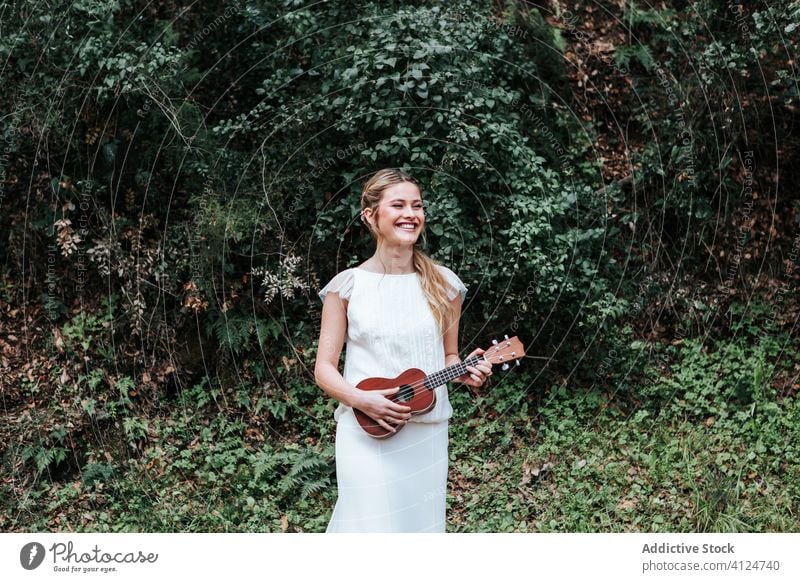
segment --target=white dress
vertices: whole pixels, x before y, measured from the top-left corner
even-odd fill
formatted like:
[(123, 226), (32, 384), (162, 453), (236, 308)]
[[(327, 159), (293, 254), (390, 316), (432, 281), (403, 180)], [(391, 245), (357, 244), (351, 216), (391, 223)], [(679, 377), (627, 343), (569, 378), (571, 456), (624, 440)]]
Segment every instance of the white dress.
[[(376, 439), (368, 435), (359, 425), (350, 407), (340, 404), (334, 414), (337, 425), (335, 449), (338, 497), (327, 532), (444, 532), (448, 462), (448, 420), (452, 414), (446, 384), (435, 388), (437, 403), (429, 413), (413, 416), (397, 434), (385, 439)], [(445, 368), (443, 341), (416, 273), (394, 275), (373, 273), (357, 268), (350, 268), (338, 274), (318, 293), (322, 301), (328, 292), (335, 292), (348, 301), (344, 378), (352, 386), (369, 377), (395, 377), (409, 368), (418, 368), (429, 374)], [(467, 288), (454, 272), (444, 266), (438, 266), (449, 285), (448, 296), (452, 301), (459, 292), (465, 298)]]

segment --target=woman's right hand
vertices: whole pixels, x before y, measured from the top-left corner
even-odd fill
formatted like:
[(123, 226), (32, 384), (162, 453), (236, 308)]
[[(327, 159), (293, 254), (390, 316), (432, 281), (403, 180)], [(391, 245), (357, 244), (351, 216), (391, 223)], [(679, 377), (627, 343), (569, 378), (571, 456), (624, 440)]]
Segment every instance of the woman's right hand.
[(395, 386), (394, 388), (378, 390), (360, 390), (361, 394), (358, 402), (355, 407), (362, 411), (373, 419), (383, 428), (392, 432), (396, 432), (396, 429), (389, 423), (401, 426), (405, 424), (412, 415), (410, 413), (411, 407), (396, 403), (386, 397), (398, 392), (400, 388)]

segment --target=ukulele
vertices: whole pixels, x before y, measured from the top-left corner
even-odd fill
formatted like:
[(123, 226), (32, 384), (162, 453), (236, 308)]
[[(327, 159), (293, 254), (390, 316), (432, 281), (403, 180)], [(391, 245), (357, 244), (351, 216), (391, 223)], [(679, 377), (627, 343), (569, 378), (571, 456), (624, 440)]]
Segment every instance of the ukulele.
[[(509, 366), (508, 362), (514, 361), (519, 365), (519, 359), (525, 355), (523, 345), (516, 336), (509, 339), (507, 335), (503, 341), (493, 340), (491, 347), (485, 350), (482, 355), (475, 355), (427, 376), (421, 369), (411, 368), (392, 379), (376, 377), (364, 379), (355, 386), (362, 390), (379, 390), (400, 387), (397, 392), (386, 397), (394, 402), (411, 407), (410, 415), (414, 416), (430, 411), (436, 404), (435, 388), (466, 373), (468, 366), (474, 366), (483, 360), (488, 361), (493, 364), (502, 364), (502, 370), (507, 370)], [(362, 428), (372, 437), (382, 439), (397, 434), (403, 425), (395, 425), (396, 432), (389, 431), (381, 426), (367, 414), (353, 407), (353, 411)]]

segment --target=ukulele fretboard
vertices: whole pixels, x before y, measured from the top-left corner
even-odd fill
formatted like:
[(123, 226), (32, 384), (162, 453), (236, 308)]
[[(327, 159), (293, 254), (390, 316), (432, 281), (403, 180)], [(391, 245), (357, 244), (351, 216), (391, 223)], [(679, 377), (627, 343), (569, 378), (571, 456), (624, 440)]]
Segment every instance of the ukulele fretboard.
[(466, 359), (465, 361), (457, 363), (425, 377), (424, 381), (427, 386), (432, 389), (442, 385), (468, 372), (467, 366), (474, 366), (484, 358), (476, 355)]

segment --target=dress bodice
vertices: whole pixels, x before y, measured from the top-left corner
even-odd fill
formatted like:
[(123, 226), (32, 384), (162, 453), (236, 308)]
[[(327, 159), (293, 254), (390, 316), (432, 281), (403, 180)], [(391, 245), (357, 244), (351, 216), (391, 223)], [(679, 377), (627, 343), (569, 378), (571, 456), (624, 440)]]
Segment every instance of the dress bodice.
[[(337, 274), (319, 293), (321, 301), (328, 292), (335, 292), (348, 301), (345, 361), (343, 376), (348, 383), (356, 385), (365, 378), (376, 377), (392, 378), (410, 368), (419, 368), (429, 375), (446, 367), (443, 339), (429, 306), (417, 274), (388, 274), (374, 273), (358, 268), (351, 268)], [(452, 410), (447, 393), (447, 384), (435, 388), (437, 403), (431, 411), (411, 418), (409, 422), (441, 422), (451, 417)], [(448, 296), (452, 301), (458, 292), (465, 298), (467, 288), (454, 272), (444, 266), (437, 266), (449, 285)], [(341, 403), (333, 416), (337, 420), (350, 408)]]

